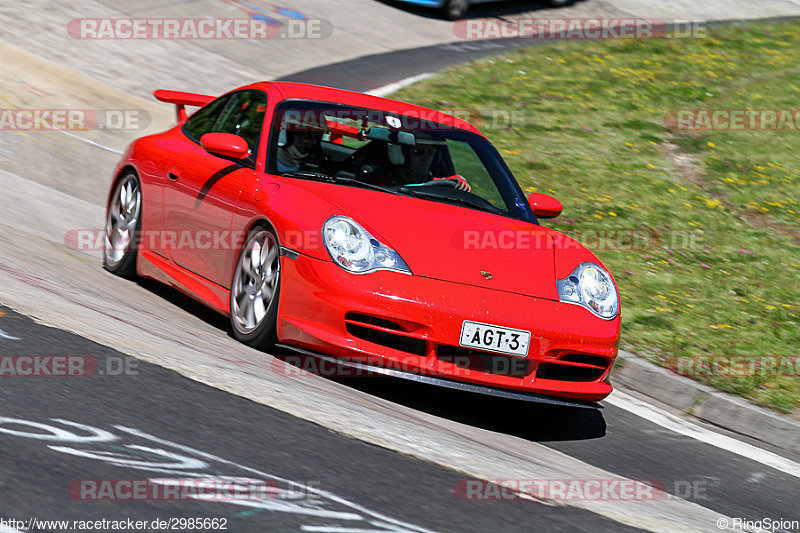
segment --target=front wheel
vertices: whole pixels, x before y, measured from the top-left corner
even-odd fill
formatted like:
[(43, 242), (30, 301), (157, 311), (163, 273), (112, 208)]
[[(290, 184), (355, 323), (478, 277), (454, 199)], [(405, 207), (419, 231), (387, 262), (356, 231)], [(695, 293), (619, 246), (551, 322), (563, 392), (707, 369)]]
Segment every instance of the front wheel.
[(141, 187), (137, 175), (133, 172), (128, 172), (119, 179), (109, 202), (107, 211), (104, 244), (103, 264), (105, 269), (123, 277), (133, 277), (136, 272), (137, 234), (141, 227)]
[(230, 302), (230, 316), (234, 337), (243, 342), (254, 347), (269, 347), (277, 341), (276, 334), (277, 313), (280, 287), (280, 252), (276, 234), (266, 227), (256, 227), (250, 234), (241, 252), (235, 268), (231, 287)]

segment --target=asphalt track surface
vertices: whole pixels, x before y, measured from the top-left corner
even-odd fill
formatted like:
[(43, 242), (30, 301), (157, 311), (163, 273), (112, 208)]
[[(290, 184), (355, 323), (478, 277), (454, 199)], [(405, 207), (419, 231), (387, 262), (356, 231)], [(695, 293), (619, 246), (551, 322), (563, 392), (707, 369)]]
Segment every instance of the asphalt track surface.
[[(68, 440), (45, 440), (3, 432), (12, 431), (48, 435), (47, 429), (3, 420), (0, 426), (0, 517), (27, 520), (31, 517), (43, 520), (151, 520), (181, 517), (228, 518), (228, 531), (294, 531), (304, 527), (340, 527), (383, 530), (494, 531), (528, 531), (531, 523), (546, 524), (551, 531), (634, 531), (588, 511), (527, 501), (476, 502), (460, 500), (453, 490), (463, 475), (353, 439), (348, 439), (319, 426), (271, 408), (201, 384), (158, 366), (144, 363), (70, 333), (37, 324), (4, 308), (0, 329), (25, 341), (2, 340), (0, 355), (90, 356), (95, 363), (86, 366), (88, 376), (4, 377), (0, 391), (1, 417), (48, 425), (86, 436), (91, 430), (78, 430), (54, 418), (109, 431), (118, 438), (104, 442), (78, 443)], [(155, 477), (188, 479), (196, 475), (205, 480), (227, 476), (274, 482), (274, 499), (252, 500), (239, 496), (240, 503), (180, 499), (194, 491), (164, 496), (168, 501), (91, 501), (95, 491), (68, 493), (68, 487), (83, 480), (138, 480)], [(205, 463), (169, 473), (153, 470), (180, 462), (173, 456), (129, 447), (133, 445), (170, 451)], [(120, 429), (119, 425), (160, 438), (159, 442)], [(215, 456), (216, 460), (175, 447), (176, 443)], [(139, 461), (143, 467), (121, 466), (114, 461)], [(74, 450), (95, 454), (90, 458), (74, 455)], [(214, 493), (225, 497), (224, 487)], [(116, 495), (126, 496), (122, 487)]]
[[(625, 531), (628, 526), (571, 505), (548, 505), (533, 501), (464, 502), (454, 495), (454, 485), (471, 476), (424, 459), (351, 438), (278, 409), (203, 384), (168, 369), (125, 357), (113, 341), (103, 345), (58, 328), (46, 327), (7, 308), (0, 308), (0, 356), (67, 355), (94, 358), (104, 373), (85, 377), (0, 377), (0, 417), (19, 420), (0, 424), (0, 518), (75, 520), (196, 516), (229, 518), (231, 531), (331, 531), (370, 530), (511, 531)], [(457, 425), (466, 434), (484, 436), (487, 449), (501, 449), (512, 440), (520, 445), (509, 453), (531, 461), (544, 447), (563, 453), (564, 464), (575, 461), (633, 480), (656, 480), (670, 493), (721, 515), (758, 520), (765, 518), (799, 519), (800, 483), (799, 477), (665, 428), (609, 403), (600, 411), (572, 412), (474, 395), (381, 378), (337, 379), (330, 389), (362, 401), (365, 394), (377, 409), (397, 409), (399, 423), (412, 412), (435, 420), (436, 427), (410, 436), (422, 450), (451, 434)], [(519, 44), (476, 42), (428, 45), (412, 51), (394, 51), (305, 70), (284, 77), (363, 91)], [(76, 480), (188, 479), (224, 478), (231, 476), (273, 481), (279, 489), (275, 499), (253, 507), (241, 502), (156, 501), (81, 501), (66, 491)], [(106, 294), (110, 307), (135, 292), (138, 303), (158, 298), (173, 305), (168, 314), (152, 314), (160, 320), (193, 321), (234, 351), (238, 346), (227, 334), (227, 321), (175, 292), (145, 281), (136, 283), (115, 279), (102, 271), (97, 261), (83, 262), (87, 286), (111, 288)], [(30, 158), (24, 147), (28, 140), (5, 137), (4, 150), (17, 150), (17, 161), (2, 161), (13, 172), (43, 173), (61, 167), (86, 171), (114, 159), (100, 149), (75, 142), (66, 150), (40, 150), (49, 143), (38, 140)], [(0, 247), (0, 270), (21, 269), (15, 250)], [(78, 195), (93, 201), (104, 194), (106, 183), (99, 187), (93, 182)], [(62, 432), (62, 439), (47, 440), (29, 433), (47, 434), (45, 427), (30, 424), (43, 424)], [(48, 279), (57, 280), (74, 275), (52, 267)], [(31, 259), (47, 247), (27, 241)], [(79, 442), (94, 431), (104, 435), (102, 441)], [(59, 321), (56, 317), (37, 311), (36, 320)], [(714, 531), (717, 525), (711, 520), (698, 529)], [(671, 530), (662, 523), (647, 529)], [(293, 383), (286, 383), (287, 395), (293, 395)], [(798, 457), (772, 450), (796, 462)], [(127, 362), (130, 372), (117, 373)]]

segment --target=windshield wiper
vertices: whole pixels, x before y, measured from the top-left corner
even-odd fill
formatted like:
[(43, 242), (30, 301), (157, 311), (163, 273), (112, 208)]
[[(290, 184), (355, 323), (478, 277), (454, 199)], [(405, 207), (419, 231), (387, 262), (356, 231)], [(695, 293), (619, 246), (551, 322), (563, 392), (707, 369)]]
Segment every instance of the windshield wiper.
[(496, 214), (506, 214), (506, 212), (493, 206), (480, 203), (466, 198), (446, 196), (428, 192), (415, 188), (401, 187), (400, 192), (408, 193), (423, 198), (445, 202), (466, 205), (484, 211)]
[(327, 174), (321, 172), (309, 171), (290, 171), (281, 173), (281, 175), (285, 176), (302, 178), (317, 179), (331, 179)]
[(290, 172), (285, 172), (281, 175), (292, 177), (315, 179), (328, 182), (340, 184), (349, 184), (393, 194), (398, 194), (397, 190), (362, 181), (344, 176), (332, 176), (321, 172), (307, 171), (294, 171)]
[(362, 181), (352, 178), (341, 176), (334, 176), (330, 179), (337, 183), (345, 183), (360, 186), (393, 194), (398, 194), (397, 190), (382, 186)]

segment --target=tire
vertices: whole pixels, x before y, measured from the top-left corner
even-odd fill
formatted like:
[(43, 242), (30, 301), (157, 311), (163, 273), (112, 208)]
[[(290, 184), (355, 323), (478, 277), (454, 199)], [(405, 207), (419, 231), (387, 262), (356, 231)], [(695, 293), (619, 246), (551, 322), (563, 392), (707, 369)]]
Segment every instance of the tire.
[(272, 229), (259, 225), (250, 232), (237, 261), (232, 280), (230, 295), (230, 317), (233, 334), (237, 340), (254, 347), (265, 348), (272, 346), (277, 342), (276, 329), (281, 277), (280, 272), (280, 250), (276, 234)]
[(468, 0), (446, 0), (444, 5), (441, 8), (441, 12), (443, 17), (449, 20), (456, 20), (461, 18), (467, 11), (469, 7), (469, 3)]
[(545, 4), (549, 6), (550, 7), (556, 8), (566, 6), (572, 0), (545, 0)]
[(138, 251), (138, 234), (141, 228), (142, 199), (140, 182), (136, 173), (129, 171), (119, 178), (107, 207), (103, 257), (103, 265), (105, 269), (122, 277), (132, 278), (136, 276), (136, 259)]

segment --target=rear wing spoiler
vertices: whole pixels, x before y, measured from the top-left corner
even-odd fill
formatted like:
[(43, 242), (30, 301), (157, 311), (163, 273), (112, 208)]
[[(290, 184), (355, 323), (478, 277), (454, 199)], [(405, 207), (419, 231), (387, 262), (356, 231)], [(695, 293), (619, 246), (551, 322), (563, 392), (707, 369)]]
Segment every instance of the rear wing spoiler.
[(215, 99), (214, 96), (177, 91), (165, 90), (156, 90), (153, 94), (156, 99), (162, 102), (176, 104), (177, 119), (179, 123), (184, 121), (188, 118), (185, 109), (185, 105), (201, 107)]

